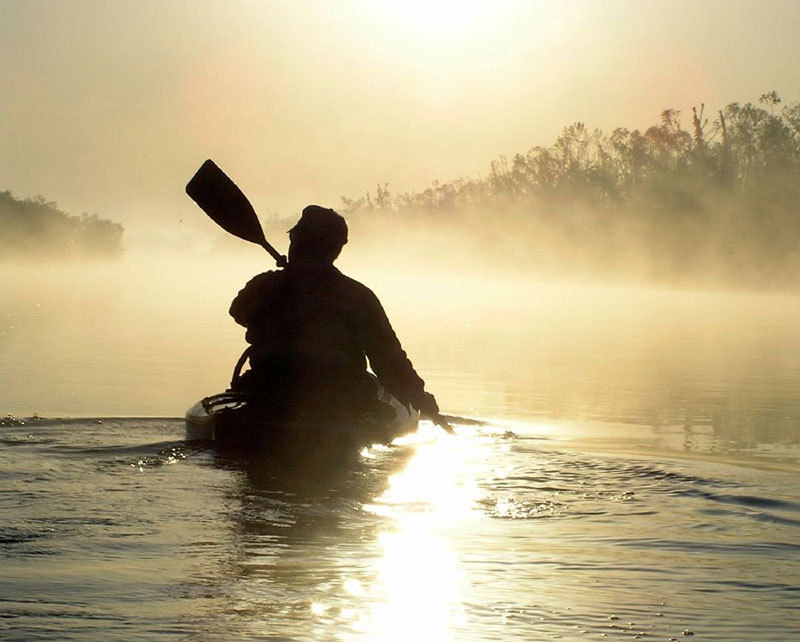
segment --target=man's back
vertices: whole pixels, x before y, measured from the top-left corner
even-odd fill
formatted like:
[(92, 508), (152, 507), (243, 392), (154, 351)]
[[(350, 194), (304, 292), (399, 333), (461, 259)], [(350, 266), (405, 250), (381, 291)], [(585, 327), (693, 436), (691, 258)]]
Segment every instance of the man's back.
[(384, 386), (403, 402), (419, 408), (425, 404), (424, 382), (416, 373), (401, 346), (377, 298), (367, 287), (341, 273), (331, 265), (300, 265), (294, 268), (291, 264), (287, 269), (258, 275), (241, 290), (231, 305), (230, 313), (236, 321), (247, 328), (246, 340), (252, 345), (249, 384), (253, 393), (290, 412), (304, 414), (315, 409), (325, 413), (344, 414), (363, 411), (374, 405), (375, 383), (366, 370), (367, 361)]

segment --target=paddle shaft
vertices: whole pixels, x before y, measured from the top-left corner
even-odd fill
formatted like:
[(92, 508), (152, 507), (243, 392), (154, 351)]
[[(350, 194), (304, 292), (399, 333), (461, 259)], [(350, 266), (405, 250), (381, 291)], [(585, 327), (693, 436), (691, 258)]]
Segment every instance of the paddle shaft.
[(455, 434), (454, 430), (448, 421), (442, 415), (438, 415), (435, 417), (431, 418), (434, 424), (440, 427), (445, 430), (449, 434)]
[(263, 242), (259, 243), (271, 256), (276, 262), (277, 266), (282, 268), (287, 266), (288, 262), (286, 256), (280, 254), (265, 238)]
[(440, 414), (439, 417), (440, 418), (449, 424), (450, 423), (465, 425), (483, 426), (488, 425), (488, 422), (479, 419), (475, 419), (466, 417), (456, 416), (452, 415)]

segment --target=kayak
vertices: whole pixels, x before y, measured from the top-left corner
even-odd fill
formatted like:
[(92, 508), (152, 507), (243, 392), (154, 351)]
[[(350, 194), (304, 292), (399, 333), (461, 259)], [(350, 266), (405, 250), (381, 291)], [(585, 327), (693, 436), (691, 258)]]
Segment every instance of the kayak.
[(276, 450), (304, 444), (316, 448), (323, 448), (326, 444), (360, 448), (378, 443), (389, 443), (394, 439), (417, 429), (420, 414), (398, 400), (377, 382), (377, 398), (393, 411), (380, 419), (367, 416), (343, 422), (307, 421), (281, 421), (270, 417), (269, 413), (249, 403), (246, 396), (232, 390), (202, 399), (189, 408), (185, 415), (186, 439), (212, 441), (219, 445), (235, 447), (241, 449)]

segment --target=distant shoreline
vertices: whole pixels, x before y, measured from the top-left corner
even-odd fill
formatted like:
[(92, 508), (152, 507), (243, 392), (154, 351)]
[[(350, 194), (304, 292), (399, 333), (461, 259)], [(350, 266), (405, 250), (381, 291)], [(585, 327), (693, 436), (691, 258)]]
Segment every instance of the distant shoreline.
[(24, 262), (43, 259), (56, 260), (113, 260), (123, 253), (122, 240), (125, 228), (119, 223), (87, 213), (76, 216), (61, 211), (56, 203), (39, 196), (34, 198), (18, 199), (9, 191), (1, 191), (0, 196), (0, 261)]

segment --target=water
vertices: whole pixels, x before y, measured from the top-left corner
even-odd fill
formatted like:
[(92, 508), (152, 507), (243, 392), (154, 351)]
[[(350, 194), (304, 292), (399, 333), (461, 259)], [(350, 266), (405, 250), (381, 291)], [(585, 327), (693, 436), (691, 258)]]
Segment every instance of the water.
[[(212, 274), (204, 283), (158, 266), (120, 268), (136, 285), (120, 289), (120, 273), (78, 267), (28, 279), (23, 294), (13, 273), (0, 285), (5, 311), (0, 324), (0, 410), (23, 417), (0, 425), (0, 639), (363, 640), (629, 639), (792, 640), (800, 638), (800, 486), (800, 332), (795, 323), (800, 304), (795, 298), (473, 280), (423, 288), (412, 277), (378, 280), (376, 286), (411, 356), (448, 412), (490, 418), (488, 427), (460, 426), (454, 438), (426, 426), (402, 444), (372, 449), (348, 466), (301, 471), (283, 463), (247, 462), (183, 440), (182, 411), (199, 397), (223, 388), (241, 344), (241, 333), (225, 319), (225, 303), (253, 270), (251, 265)], [(87, 292), (68, 287), (92, 277)]]

